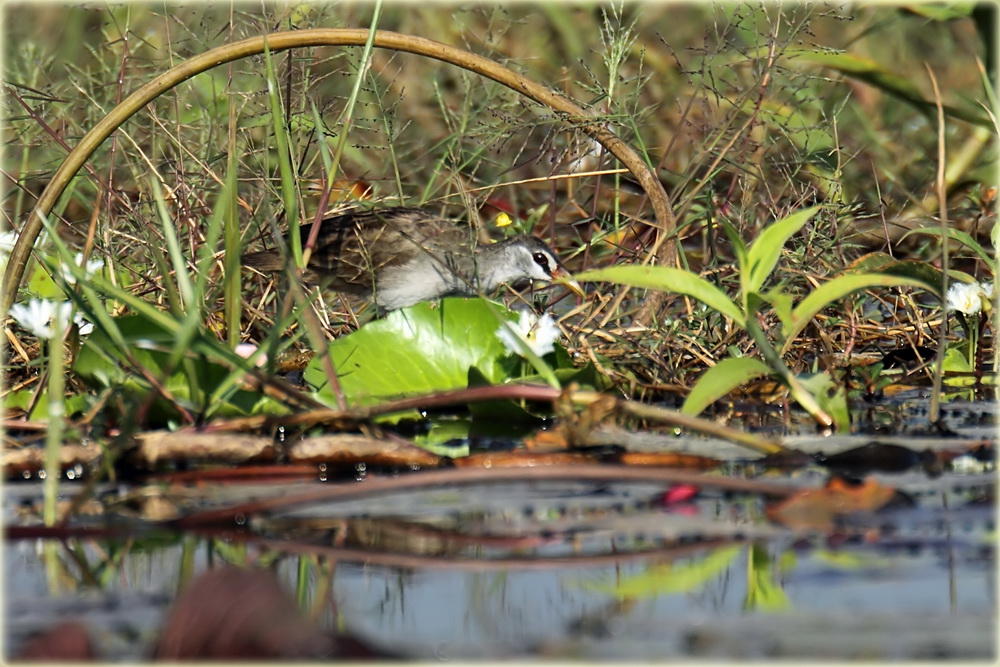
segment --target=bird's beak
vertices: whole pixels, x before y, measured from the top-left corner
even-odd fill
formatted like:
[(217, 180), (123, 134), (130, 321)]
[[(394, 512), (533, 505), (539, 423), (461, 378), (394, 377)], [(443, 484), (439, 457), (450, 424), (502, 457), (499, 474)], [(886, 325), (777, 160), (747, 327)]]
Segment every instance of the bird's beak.
[(571, 278), (571, 276), (562, 266), (558, 266), (551, 272), (552, 281), (562, 285), (579, 296), (584, 298), (586, 295), (581, 285)]

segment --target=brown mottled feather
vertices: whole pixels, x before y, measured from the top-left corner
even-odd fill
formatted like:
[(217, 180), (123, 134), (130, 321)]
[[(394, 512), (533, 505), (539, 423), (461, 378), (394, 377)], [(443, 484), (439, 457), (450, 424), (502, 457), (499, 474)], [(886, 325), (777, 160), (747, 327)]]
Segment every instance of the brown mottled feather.
[[(583, 293), (577, 284), (563, 280), (567, 273), (552, 251), (539, 239), (528, 236), (516, 236), (495, 244), (476, 245), (472, 229), (420, 209), (388, 208), (375, 210), (349, 212), (322, 220), (317, 243), (303, 277), (308, 281), (360, 296), (372, 297), (378, 306), (390, 310), (449, 295), (472, 295), (491, 292), (501, 285), (534, 280), (550, 281), (559, 276), (574, 292)], [(244, 264), (262, 270), (281, 270), (281, 254), (273, 250), (244, 256)], [(308, 239), (312, 225), (299, 229), (303, 240)]]
[[(442, 218), (422, 209), (394, 207), (385, 209), (358, 210), (324, 219), (308, 268), (303, 277), (309, 282), (328, 284), (335, 289), (364, 296), (370, 295), (375, 290), (375, 277), (384, 268), (404, 264), (415, 254), (426, 253), (445, 265), (465, 268), (471, 264), (475, 246), (472, 228), (458, 226), (455, 222)], [(243, 259), (245, 265), (264, 271), (273, 271), (282, 269), (280, 254), (275, 250), (246, 254)], [(308, 240), (312, 225), (303, 225), (300, 230), (303, 245)]]

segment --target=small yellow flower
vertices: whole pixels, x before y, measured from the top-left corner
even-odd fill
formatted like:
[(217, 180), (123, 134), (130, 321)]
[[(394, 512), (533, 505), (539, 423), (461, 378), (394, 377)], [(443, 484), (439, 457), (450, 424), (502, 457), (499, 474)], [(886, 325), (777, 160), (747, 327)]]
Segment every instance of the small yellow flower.
[(500, 212), (496, 217), (494, 221), (495, 226), (499, 228), (510, 226), (513, 222), (512, 218), (505, 212)]

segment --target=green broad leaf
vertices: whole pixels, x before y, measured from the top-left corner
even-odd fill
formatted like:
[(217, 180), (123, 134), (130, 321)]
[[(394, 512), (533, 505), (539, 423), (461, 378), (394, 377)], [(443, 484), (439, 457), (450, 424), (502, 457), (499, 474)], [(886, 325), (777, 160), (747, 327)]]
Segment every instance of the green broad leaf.
[[(425, 303), (394, 311), (383, 319), (368, 323), (358, 330), (331, 343), (329, 350), (345, 398), (351, 406), (373, 405), (404, 396), (467, 388), (470, 368), (474, 368), (489, 382), (495, 384), (509, 379), (511, 373), (504, 365), (510, 354), (496, 335), (497, 321), (484, 299), (451, 297), (441, 300), (440, 305)], [(305, 380), (317, 389), (320, 399), (335, 405), (335, 398), (319, 359), (314, 359), (305, 370)], [(515, 313), (501, 308), (509, 322), (517, 320)]]
[[(942, 368), (945, 373), (956, 373), (965, 374), (973, 372), (973, 368), (968, 359), (964, 350), (966, 346), (964, 342), (948, 348), (945, 352), (942, 365)], [(943, 382), (947, 385), (954, 387), (964, 387), (974, 385), (977, 380), (970, 375), (960, 375), (958, 376), (944, 378)]]
[[(564, 347), (556, 345), (555, 351), (544, 357), (551, 367), (554, 375), (562, 387), (574, 382), (584, 389), (603, 390), (608, 389), (613, 385), (606, 376), (600, 373), (593, 363), (589, 362), (583, 366), (575, 366)], [(518, 377), (518, 382), (541, 384), (546, 383), (546, 378), (539, 374), (537, 375), (526, 375)], [(612, 364), (609, 360), (598, 357), (604, 363)]]
[[(34, 389), (24, 389), (7, 394), (3, 399), (3, 406), (6, 411), (15, 409), (28, 410), (36, 393)], [(64, 416), (70, 417), (86, 411), (89, 406), (88, 396), (77, 394), (72, 394), (64, 398), (63, 412)], [(42, 392), (27, 419), (35, 421), (47, 421), (49, 417), (48, 402), (48, 392)]]
[(707, 370), (697, 381), (681, 407), (681, 412), (690, 415), (698, 415), (709, 405), (746, 382), (755, 378), (768, 375), (772, 372), (765, 363), (755, 358), (743, 357), (728, 357)]
[[(526, 434), (540, 426), (539, 417), (530, 413), (521, 403), (513, 400), (497, 400), (470, 403), (468, 407), (474, 421), (471, 426), (476, 435), (490, 435), (516, 437), (522, 433)], [(487, 386), (494, 384), (473, 366), (468, 372), (468, 387)], [(517, 376), (517, 367), (522, 362), (510, 358), (509, 373), (510, 377)], [(526, 377), (517, 377), (519, 381), (543, 384), (544, 380), (539, 376), (530, 376)]]
[[(898, 260), (883, 252), (874, 252), (865, 255), (852, 262), (845, 274), (862, 272), (877, 273), (908, 277), (921, 281), (924, 288), (929, 290), (941, 299), (942, 295), (941, 288), (943, 280), (943, 272), (926, 262), (910, 260)], [(948, 275), (952, 278), (968, 282), (967, 274), (950, 270)]]
[(775, 565), (764, 547), (753, 545), (748, 551), (747, 589), (743, 607), (748, 610), (771, 611), (784, 611), (792, 607), (789, 598), (775, 579)]
[(61, 300), (65, 298), (64, 292), (53, 279), (48, 271), (39, 262), (34, 262), (27, 285), (28, 290), (32, 295), (43, 299), (56, 300)]
[[(969, 233), (956, 229), (948, 228), (946, 233), (949, 238), (958, 242), (964, 245), (973, 251), (990, 267), (995, 267), (995, 258), (979, 243)], [(919, 228), (908, 231), (900, 240), (904, 239), (911, 234), (923, 234), (940, 238), (940, 229)]]
[(850, 427), (850, 418), (845, 387), (835, 382), (827, 372), (821, 372), (808, 376), (798, 376), (799, 383), (811, 394), (822, 409), (833, 418), (837, 433), (849, 433)]
[(746, 291), (750, 293), (759, 291), (764, 282), (771, 273), (776, 265), (784, 245), (790, 237), (800, 230), (819, 209), (818, 205), (794, 213), (779, 221), (774, 222), (763, 230), (749, 247), (747, 255), (747, 266), (749, 271), (746, 284)]
[(742, 326), (745, 320), (743, 314), (734, 302), (720, 289), (694, 273), (670, 267), (633, 265), (621, 265), (588, 271), (574, 276), (579, 281), (593, 281), (610, 282), (634, 287), (647, 288), (684, 294), (698, 300)]
[(612, 580), (582, 583), (582, 587), (587, 590), (615, 595), (618, 599), (645, 599), (663, 594), (692, 592), (700, 589), (726, 569), (744, 548), (738, 545), (719, 548), (704, 558), (681, 564), (675, 563), (653, 566), (643, 573), (632, 576), (617, 577)]
[(839, 276), (817, 287), (793, 309), (789, 323), (783, 322), (783, 333), (785, 340), (780, 352), (785, 353), (792, 342), (818, 312), (832, 303), (855, 291), (877, 287), (912, 286), (927, 289), (928, 285), (924, 280), (898, 275), (879, 273), (853, 273)]

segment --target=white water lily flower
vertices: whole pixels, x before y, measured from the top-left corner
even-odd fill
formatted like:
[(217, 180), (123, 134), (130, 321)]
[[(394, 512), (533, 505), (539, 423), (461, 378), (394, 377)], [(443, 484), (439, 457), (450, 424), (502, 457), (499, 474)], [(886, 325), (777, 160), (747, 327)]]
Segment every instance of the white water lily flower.
[(982, 289), (980, 285), (976, 283), (955, 283), (950, 286), (946, 295), (946, 309), (960, 312), (966, 315), (974, 315), (980, 312), (982, 305)]
[[(79, 267), (81, 264), (86, 277), (89, 277), (103, 268), (104, 264), (103, 260), (97, 259), (89, 259), (83, 264), (83, 253), (77, 253), (74, 259), (74, 264)], [(61, 269), (61, 274), (68, 284), (73, 285), (76, 283), (76, 277), (69, 267), (63, 266)]]
[[(73, 309), (70, 301), (54, 301), (34, 298), (25, 303), (14, 304), (10, 309), (9, 314), (20, 326), (38, 338), (47, 340), (52, 338), (57, 328), (65, 328), (68, 324), (68, 319)], [(94, 325), (83, 318), (82, 314), (77, 312), (73, 316), (73, 322), (77, 324), (80, 335), (88, 335), (93, 331)]]
[(72, 305), (69, 301), (59, 302), (36, 298), (24, 303), (14, 304), (10, 309), (9, 314), (20, 326), (40, 339), (51, 339), (56, 326), (65, 326), (72, 311)]
[(509, 322), (503, 325), (496, 331), (496, 335), (508, 351), (515, 354), (521, 354), (517, 339), (519, 339), (525, 344), (539, 357), (554, 351), (554, 344), (560, 337), (561, 333), (553, 318), (547, 312), (540, 317), (528, 310), (521, 310), (517, 324)]

